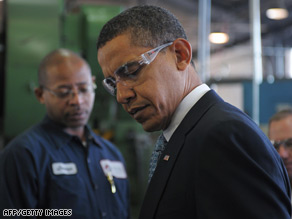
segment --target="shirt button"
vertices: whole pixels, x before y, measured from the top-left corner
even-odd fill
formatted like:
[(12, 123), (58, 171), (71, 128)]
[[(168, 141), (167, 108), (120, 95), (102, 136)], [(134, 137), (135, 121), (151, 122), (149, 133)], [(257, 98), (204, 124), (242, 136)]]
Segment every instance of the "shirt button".
[(95, 191), (96, 190), (98, 190), (98, 185), (96, 183), (94, 186)]
[(102, 212), (102, 216), (104, 219), (107, 215), (107, 213), (106, 212)]
[(87, 158), (87, 163), (91, 163), (91, 159), (89, 158)]

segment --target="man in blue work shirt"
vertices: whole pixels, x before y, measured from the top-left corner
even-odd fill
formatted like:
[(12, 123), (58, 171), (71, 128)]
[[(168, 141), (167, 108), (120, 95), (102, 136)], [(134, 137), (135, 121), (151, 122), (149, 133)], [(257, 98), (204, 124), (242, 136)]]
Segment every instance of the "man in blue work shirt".
[(39, 87), (35, 89), (36, 96), (40, 103), (45, 105), (47, 114), (41, 122), (20, 135), (10, 142), (0, 154), (0, 216), (29, 216), (33, 217), (42, 216), (70, 216), (70, 218), (95, 219), (93, 218), (122, 219), (129, 218), (129, 196), (127, 175), (125, 169), (123, 157), (116, 147), (108, 141), (95, 134), (87, 125), (93, 106), (95, 94), (94, 95), (95, 84), (90, 68), (86, 61), (76, 54), (66, 49), (59, 49), (52, 52), (45, 57), (40, 65), (38, 73)]

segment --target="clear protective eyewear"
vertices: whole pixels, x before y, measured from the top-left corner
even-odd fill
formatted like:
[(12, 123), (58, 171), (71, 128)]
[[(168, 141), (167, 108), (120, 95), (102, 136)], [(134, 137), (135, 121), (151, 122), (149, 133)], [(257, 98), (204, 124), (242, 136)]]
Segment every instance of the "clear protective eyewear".
[(288, 138), (288, 139), (276, 141), (275, 140), (271, 140), (271, 142), (277, 151), (279, 151), (281, 145), (284, 146), (285, 150), (286, 149), (292, 150), (292, 138)]
[[(43, 86), (41, 86), (41, 87), (60, 99), (66, 99), (75, 95), (75, 93), (74, 89), (71, 88), (73, 87), (68, 87), (66, 86), (58, 88), (53, 90), (47, 87)], [(89, 94), (93, 93), (94, 91), (97, 87), (95, 83), (86, 84), (77, 85), (78, 95), (82, 96), (86, 96)]]
[(132, 83), (136, 80), (137, 80), (138, 74), (142, 68), (143, 66), (148, 65), (155, 59), (160, 51), (166, 47), (171, 46), (172, 42), (171, 43), (167, 43), (157, 47), (153, 49), (146, 52), (139, 57), (139, 59), (134, 61), (128, 62), (117, 69), (114, 73), (114, 74), (116, 78), (110, 77), (104, 79), (103, 81), (103, 85), (108, 92), (115, 97), (116, 93), (116, 84), (120, 81), (126, 82), (125, 81), (130, 82), (128, 83), (124, 83), (124, 85), (128, 85)]

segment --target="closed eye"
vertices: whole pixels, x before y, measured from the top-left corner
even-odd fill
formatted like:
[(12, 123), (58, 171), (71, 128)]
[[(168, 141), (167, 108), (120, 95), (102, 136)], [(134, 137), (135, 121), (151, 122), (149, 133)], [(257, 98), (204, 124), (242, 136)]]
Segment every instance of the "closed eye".
[(143, 66), (140, 65), (136, 70), (131, 72), (132, 73), (127, 76), (132, 79), (136, 78), (142, 69)]
[(137, 61), (133, 61), (135, 62), (130, 62), (125, 64), (118, 69), (115, 73), (117, 76), (123, 79), (126, 79), (135, 77), (140, 71), (140, 68), (143, 66)]

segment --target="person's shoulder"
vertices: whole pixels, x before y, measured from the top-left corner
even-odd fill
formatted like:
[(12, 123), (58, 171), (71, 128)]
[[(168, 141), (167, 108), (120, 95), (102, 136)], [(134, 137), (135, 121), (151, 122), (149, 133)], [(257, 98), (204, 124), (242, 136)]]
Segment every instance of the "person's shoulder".
[(20, 153), (24, 151), (32, 151), (36, 149), (38, 144), (40, 144), (43, 142), (44, 136), (41, 125), (42, 124), (38, 123), (29, 128), (15, 137), (9, 141), (2, 151), (4, 152), (2, 153), (13, 153), (17, 152)]
[(247, 122), (251, 122), (252, 120), (248, 114), (241, 109), (227, 102), (223, 101), (219, 101), (209, 107), (208, 111), (205, 115), (209, 117), (207, 118), (212, 118), (213, 121), (217, 121), (220, 122), (224, 121), (224, 122), (228, 121)]
[[(193, 126), (197, 128), (208, 135), (211, 133), (222, 133), (227, 136), (232, 133), (246, 131), (250, 131), (253, 133), (260, 133), (261, 131), (257, 124), (251, 119), (249, 115), (237, 107), (227, 102), (223, 101), (214, 101), (209, 103), (208, 107), (206, 107), (200, 118), (200, 122), (195, 126)], [(192, 119), (196, 117), (189, 117), (186, 121), (188, 123), (194, 122)], [(196, 112), (197, 108), (194, 108), (193, 114)]]

